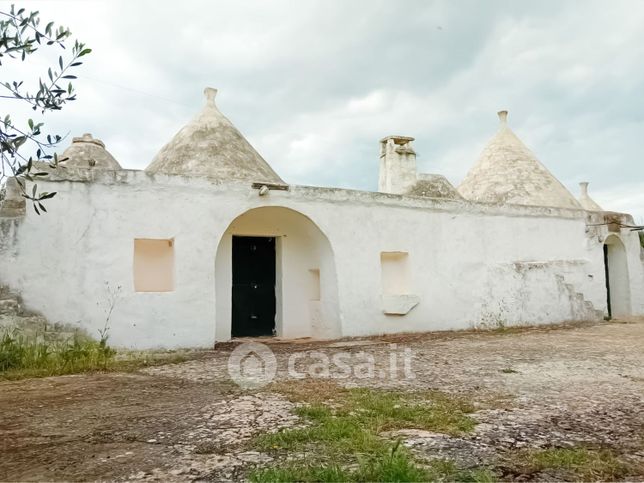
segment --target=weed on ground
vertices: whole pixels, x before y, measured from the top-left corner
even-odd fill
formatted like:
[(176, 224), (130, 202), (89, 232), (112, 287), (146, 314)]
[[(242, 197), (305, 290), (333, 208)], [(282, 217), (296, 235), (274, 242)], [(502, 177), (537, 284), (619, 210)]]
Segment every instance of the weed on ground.
[(451, 462), (442, 460), (425, 463), (416, 461), (399, 440), (391, 440), (382, 436), (384, 432), (411, 428), (433, 431), (456, 436), (473, 430), (476, 422), (468, 415), (474, 411), (473, 405), (467, 400), (435, 391), (404, 392), (367, 389), (347, 389), (325, 380), (307, 380), (273, 385), (270, 390), (283, 393), (293, 401), (303, 404), (294, 410), (306, 424), (301, 427), (291, 428), (271, 434), (260, 435), (253, 443), (256, 448), (273, 455), (278, 459), (286, 454), (295, 460), (255, 470), (249, 475), (252, 481), (428, 481), (449, 477), (463, 481), (490, 481), (494, 479), (493, 473), (483, 469), (461, 472)]
[(589, 481), (615, 481), (639, 473), (636, 469), (618, 457), (613, 451), (605, 449), (578, 448), (551, 448), (520, 451), (513, 454), (508, 459), (511, 472), (517, 474), (532, 475), (540, 473), (555, 474), (566, 480)]

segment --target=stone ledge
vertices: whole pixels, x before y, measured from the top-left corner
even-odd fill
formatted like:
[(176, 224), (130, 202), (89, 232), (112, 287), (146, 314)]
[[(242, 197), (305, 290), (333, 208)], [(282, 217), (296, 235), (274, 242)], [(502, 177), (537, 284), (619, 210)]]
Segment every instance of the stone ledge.
[(419, 296), (408, 294), (401, 294), (399, 295), (383, 295), (382, 298), (383, 313), (390, 315), (406, 315), (415, 307), (419, 304), (420, 300)]

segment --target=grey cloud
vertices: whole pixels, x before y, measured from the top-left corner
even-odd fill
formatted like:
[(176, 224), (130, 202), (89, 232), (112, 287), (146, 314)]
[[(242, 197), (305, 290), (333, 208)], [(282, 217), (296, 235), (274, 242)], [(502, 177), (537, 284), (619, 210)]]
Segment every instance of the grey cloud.
[(28, 4), (68, 26), (95, 49), (79, 78), (77, 103), (51, 121), (51, 126), (78, 134), (89, 130), (106, 141), (108, 147), (125, 167), (143, 168), (170, 137), (201, 108), (204, 85), (220, 88), (218, 104), (278, 172), (290, 182), (370, 189), (376, 188), (378, 139), (392, 133), (415, 136), (421, 170), (446, 174), (452, 182), (459, 183), (496, 127), (496, 109), (509, 108), (511, 126), (537, 155), (574, 193), (580, 180), (591, 180), (591, 191), (605, 208), (618, 207), (644, 218), (642, 156), (644, 69), (641, 60), (644, 50), (644, 5), (636, 1), (552, 1), (532, 3), (509, 1), (341, 1), (163, 2), (49, 2)]

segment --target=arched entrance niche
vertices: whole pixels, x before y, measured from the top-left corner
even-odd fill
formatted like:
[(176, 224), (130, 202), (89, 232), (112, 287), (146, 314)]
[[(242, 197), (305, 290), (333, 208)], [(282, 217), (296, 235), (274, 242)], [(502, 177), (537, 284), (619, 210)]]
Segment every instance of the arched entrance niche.
[[(239, 243), (241, 237), (271, 237), (266, 240), (272, 244), (270, 238), (274, 238), (275, 276), (275, 335), (284, 338), (310, 337), (323, 339), (340, 337), (341, 333), (336, 272), (332, 248), (327, 238), (314, 222), (303, 214), (288, 208), (271, 206), (251, 209), (237, 217), (229, 226), (220, 240), (215, 259), (216, 297), (216, 341), (226, 341), (231, 338), (233, 318), (233, 270), (239, 270), (233, 267), (233, 243)], [(239, 264), (239, 257), (234, 264)]]
[(608, 311), (610, 316), (615, 317), (630, 315), (631, 310), (630, 301), (630, 286), (628, 270), (627, 254), (623, 242), (615, 235), (611, 235), (606, 238), (604, 246), (604, 255), (606, 279)]

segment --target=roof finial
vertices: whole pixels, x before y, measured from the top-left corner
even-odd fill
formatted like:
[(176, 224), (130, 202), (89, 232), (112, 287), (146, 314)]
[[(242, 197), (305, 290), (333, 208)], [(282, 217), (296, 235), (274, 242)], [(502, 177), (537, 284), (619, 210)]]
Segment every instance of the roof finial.
[(502, 110), (497, 113), (500, 120), (501, 124), (506, 124), (507, 122), (508, 111), (506, 110)]
[(215, 99), (218, 91), (215, 88), (207, 87), (204, 90), (204, 94), (206, 98), (207, 104), (207, 105), (211, 105), (214, 106), (215, 104)]

